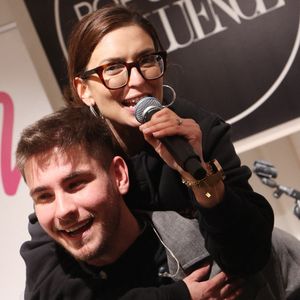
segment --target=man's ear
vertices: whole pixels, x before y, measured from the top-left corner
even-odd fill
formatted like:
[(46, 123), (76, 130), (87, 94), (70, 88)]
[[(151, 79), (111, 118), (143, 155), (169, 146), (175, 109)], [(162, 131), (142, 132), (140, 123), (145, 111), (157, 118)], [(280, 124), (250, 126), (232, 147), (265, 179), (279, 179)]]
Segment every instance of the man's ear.
[(123, 195), (124, 195), (128, 192), (129, 186), (129, 178), (128, 169), (126, 163), (123, 158), (119, 156), (115, 156), (112, 161), (111, 166), (111, 172), (113, 172), (117, 187), (118, 187), (119, 192)]
[(81, 99), (86, 105), (91, 106), (95, 104), (95, 102), (93, 98), (89, 87), (87, 83), (82, 79), (78, 77), (75, 77), (75, 79), (73, 79), (73, 84), (77, 92), (77, 93)]

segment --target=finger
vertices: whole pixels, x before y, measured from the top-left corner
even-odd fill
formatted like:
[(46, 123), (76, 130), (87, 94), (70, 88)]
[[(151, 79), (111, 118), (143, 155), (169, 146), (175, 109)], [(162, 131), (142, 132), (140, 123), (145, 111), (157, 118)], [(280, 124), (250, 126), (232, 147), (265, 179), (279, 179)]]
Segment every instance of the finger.
[(179, 116), (169, 109), (163, 109), (152, 116), (151, 120), (141, 125), (140, 128), (142, 131), (147, 130), (145, 131), (152, 130), (160, 130), (161, 126), (166, 127), (173, 127), (177, 128), (182, 125), (186, 123), (186, 120), (188, 120), (188, 123), (194, 122), (194, 120), (190, 119), (183, 119), (179, 117)]
[(145, 134), (147, 134), (152, 133), (155, 137), (160, 138), (162, 137), (178, 135), (183, 136), (189, 141), (193, 142), (194, 141), (198, 141), (198, 143), (201, 139), (201, 133), (200, 128), (198, 124), (194, 123), (194, 121), (190, 122), (189, 121), (188, 119), (181, 119), (183, 123), (180, 124), (182, 125), (178, 125), (177, 120), (178, 119), (171, 119), (173, 120), (168, 120), (160, 121), (154, 125), (145, 128), (140, 126), (140, 130)]
[(238, 289), (234, 291), (232, 291), (232, 293), (224, 297), (223, 298), (223, 299), (228, 300), (234, 300), (239, 298), (242, 294), (243, 293), (243, 289), (241, 288)]
[(217, 288), (221, 289), (226, 283), (227, 279), (228, 281), (228, 276), (223, 272), (221, 272), (219, 273), (207, 281), (211, 287), (212, 288)]
[(181, 126), (183, 123), (183, 119), (177, 118), (176, 117), (177, 126)]
[(178, 133), (179, 127), (183, 125), (183, 119), (179, 119), (178, 117), (172, 117), (168, 118), (164, 117), (165, 118), (157, 118), (151, 122), (146, 123), (140, 126), (140, 130), (144, 132), (145, 133), (154, 133), (157, 135), (161, 135), (166, 134), (164, 135), (171, 134)]
[(147, 142), (154, 148), (156, 152), (160, 153), (162, 150), (163, 145), (160, 140), (154, 137), (151, 133), (147, 134), (143, 133), (144, 138), (146, 142)]
[(159, 155), (166, 163), (167, 165), (177, 171), (181, 174), (184, 172), (183, 170), (178, 164), (174, 158), (168, 150), (161, 141), (155, 138), (150, 134), (146, 135), (145, 133), (144, 136), (144, 137), (146, 141), (150, 144)]
[(202, 281), (207, 275), (210, 270), (210, 264), (207, 264), (194, 271), (189, 275), (187, 277), (194, 281)]
[(244, 280), (238, 279), (237, 279), (233, 281), (229, 283), (228, 283), (221, 289), (220, 293), (222, 296), (223, 297), (227, 299), (230, 299), (230, 297), (235, 297), (241, 294), (242, 290), (242, 287), (244, 283)]
[(223, 288), (226, 283), (227, 278), (228, 279), (227, 275), (223, 272), (220, 272), (212, 278), (206, 281), (207, 290), (209, 293), (213, 292), (218, 291), (220, 292), (222, 288)]
[[(175, 113), (169, 109), (165, 108), (167, 109), (163, 109), (157, 112), (152, 116), (150, 120), (141, 125), (142, 128), (145, 128), (150, 127), (157, 124), (158, 123), (164, 122), (170, 120), (177, 120), (175, 119), (180, 117)], [(175, 124), (175, 123), (176, 122), (172, 123)]]

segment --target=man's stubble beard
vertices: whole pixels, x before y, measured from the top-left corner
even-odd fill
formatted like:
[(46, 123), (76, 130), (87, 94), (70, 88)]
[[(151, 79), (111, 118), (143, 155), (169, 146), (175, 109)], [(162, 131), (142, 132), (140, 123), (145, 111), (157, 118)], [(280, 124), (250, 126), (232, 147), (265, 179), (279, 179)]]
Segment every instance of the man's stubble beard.
[[(92, 226), (92, 236), (88, 236), (91, 240), (87, 241), (83, 241), (83, 248), (79, 250), (79, 254), (72, 251), (67, 251), (79, 261), (83, 261), (90, 264), (95, 264), (100, 265), (107, 260), (107, 256), (109, 256), (112, 251), (111, 249), (115, 246), (115, 238), (120, 228), (120, 218), (121, 212), (120, 205), (120, 201), (124, 201), (119, 199), (119, 194), (114, 194), (115, 190), (112, 186), (109, 195), (109, 200), (104, 210), (104, 213), (95, 214), (95, 218), (94, 222)], [(109, 214), (106, 212), (110, 212)]]

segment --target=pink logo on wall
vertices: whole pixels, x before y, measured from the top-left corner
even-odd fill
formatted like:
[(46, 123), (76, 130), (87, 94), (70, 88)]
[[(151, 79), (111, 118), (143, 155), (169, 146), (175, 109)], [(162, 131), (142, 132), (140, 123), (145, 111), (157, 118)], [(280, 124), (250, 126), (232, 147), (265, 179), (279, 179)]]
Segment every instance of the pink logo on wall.
[(2, 126), (1, 147), (0, 151), (1, 153), (1, 174), (4, 191), (7, 195), (13, 195), (16, 193), (21, 177), (20, 173), (16, 167), (12, 167), (12, 145), (13, 129), (14, 109), (13, 102), (11, 98), (8, 94), (4, 92), (0, 92), (0, 103), (3, 107), (3, 122)]

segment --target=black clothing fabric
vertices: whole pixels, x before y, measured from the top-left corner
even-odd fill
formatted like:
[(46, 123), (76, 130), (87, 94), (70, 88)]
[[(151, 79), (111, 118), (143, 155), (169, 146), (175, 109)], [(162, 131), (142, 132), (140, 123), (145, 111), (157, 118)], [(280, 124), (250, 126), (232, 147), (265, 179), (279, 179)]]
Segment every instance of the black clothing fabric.
[(83, 299), (88, 300), (96, 299), (111, 300), (117, 299), (124, 300), (143, 299), (147, 300), (164, 299), (169, 299), (182, 300), (190, 298), (188, 290), (186, 286), (182, 281), (174, 282), (169, 278), (162, 277), (158, 275), (161, 270), (167, 270), (165, 249), (160, 242), (149, 224), (146, 226), (144, 231), (125, 253), (121, 256), (119, 260), (109, 266), (99, 267), (93, 267), (77, 261), (71, 256), (59, 245), (53, 242), (53, 240), (44, 233), (42, 235), (43, 229), (39, 226), (35, 213), (29, 216), (29, 231), (34, 237), (41, 236), (33, 242), (26, 242), (22, 245), (21, 252), (24, 259), (27, 263), (27, 279), (26, 284), (25, 299), (37, 299), (50, 300), (66, 299), (79, 300)]
[[(167, 166), (150, 146), (146, 147), (143, 151), (128, 160), (131, 180), (130, 190), (125, 199), (128, 207), (149, 210), (175, 210), (185, 215), (196, 211), (201, 232), (205, 239), (206, 248), (222, 270), (233, 276), (247, 276), (261, 270), (268, 260), (271, 247), (271, 237), (274, 220), (273, 211), (265, 198), (254, 192), (248, 182), (251, 172), (248, 167), (240, 165), (240, 159), (236, 154), (230, 136), (230, 126), (223, 121), (219, 116), (194, 107), (193, 104), (178, 98), (172, 108), (181, 118), (192, 118), (199, 124), (202, 131), (204, 160), (218, 159), (226, 174), (224, 200), (214, 208), (208, 209), (201, 207), (195, 200), (190, 190), (182, 184), (179, 174)], [(54, 283), (63, 279), (51, 278), (51, 274), (43, 274), (42, 262), (53, 264), (53, 269), (57, 268), (62, 259), (55, 250), (58, 246), (45, 235), (37, 222), (30, 224), (32, 240), (25, 243), (20, 250), (27, 266), (26, 299), (40, 299), (36, 297), (30, 297), (35, 291), (56, 290)], [(161, 294), (168, 294), (171, 289), (184, 290), (185, 284), (179, 282), (156, 289), (158, 297), (150, 299), (190, 299), (188, 298), (169, 298)], [(82, 281), (80, 285), (72, 284), (65, 289), (79, 291), (84, 288)], [(147, 265), (147, 261), (140, 260), (141, 264)], [(42, 299), (56, 299), (49, 296)], [(67, 271), (63, 276), (70, 277)], [(125, 299), (138, 299), (134, 296)], [(44, 284), (43, 278), (48, 278)], [(180, 292), (173, 292), (178, 296)], [(131, 291), (126, 294), (131, 296)], [(93, 299), (86, 296), (85, 299)]]
[(181, 181), (180, 175), (164, 163), (150, 145), (141, 153), (131, 158), (129, 164), (134, 172), (131, 173), (131, 188), (126, 198), (127, 205), (132, 208), (140, 208), (150, 210), (175, 210), (186, 216), (190, 213), (192, 206), (199, 215), (200, 221), (200, 229), (206, 241), (206, 247), (220, 267), (229, 274), (246, 276), (254, 273), (261, 269), (267, 261), (270, 254), (271, 244), (271, 235), (274, 224), (274, 216), (271, 206), (263, 196), (254, 192), (248, 181), (251, 175), (250, 168), (242, 166), (239, 158), (236, 153), (231, 140), (231, 127), (217, 115), (195, 107), (192, 103), (178, 98), (171, 108), (182, 118), (192, 118), (199, 124), (202, 131), (202, 138), (204, 158), (205, 162), (215, 159), (219, 161), (226, 175), (224, 200), (218, 206), (208, 209), (202, 207), (195, 201), (192, 193)]

